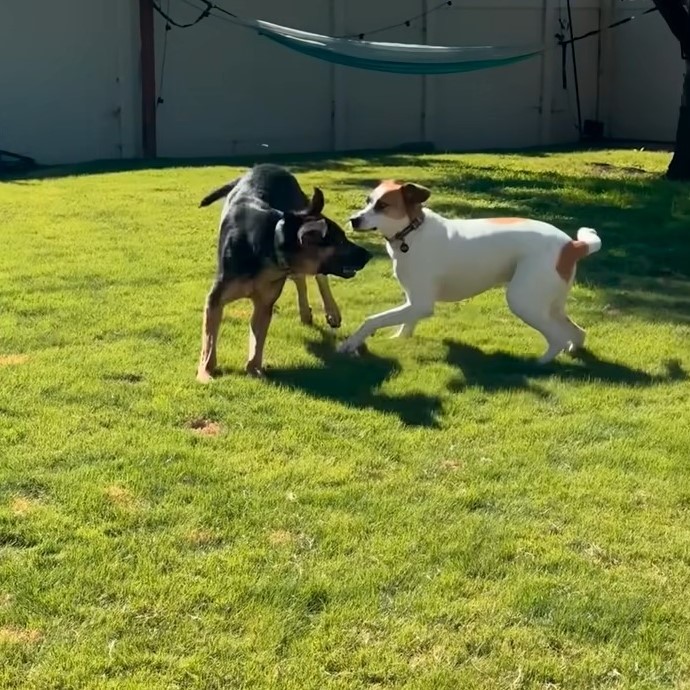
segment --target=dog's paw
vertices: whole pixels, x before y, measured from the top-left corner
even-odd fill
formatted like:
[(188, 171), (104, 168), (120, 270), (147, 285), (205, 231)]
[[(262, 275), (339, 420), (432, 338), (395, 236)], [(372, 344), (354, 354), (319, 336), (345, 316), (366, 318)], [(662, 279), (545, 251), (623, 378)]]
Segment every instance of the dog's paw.
[(356, 340), (351, 338), (348, 338), (340, 344), (337, 348), (337, 352), (341, 354), (358, 354), (361, 347), (363, 347), (363, 344)]
[(340, 313), (336, 311), (332, 312), (326, 312), (326, 320), (328, 324), (331, 328), (336, 329), (340, 327), (342, 322), (342, 318)]
[(253, 378), (264, 378), (265, 374), (265, 369), (261, 366), (257, 365), (250, 361), (245, 365), (245, 370), (248, 375)]
[(199, 383), (210, 383), (214, 377), (212, 372), (204, 368), (199, 368), (197, 372), (196, 378)]

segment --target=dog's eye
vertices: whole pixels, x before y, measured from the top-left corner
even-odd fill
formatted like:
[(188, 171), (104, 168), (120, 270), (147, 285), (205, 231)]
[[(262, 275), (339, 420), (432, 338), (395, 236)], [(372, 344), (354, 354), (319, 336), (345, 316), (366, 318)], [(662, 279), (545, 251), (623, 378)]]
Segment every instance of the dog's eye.
[(382, 201), (377, 201), (374, 207), (374, 210), (379, 211), (381, 211), (385, 209), (388, 205), (388, 204)]

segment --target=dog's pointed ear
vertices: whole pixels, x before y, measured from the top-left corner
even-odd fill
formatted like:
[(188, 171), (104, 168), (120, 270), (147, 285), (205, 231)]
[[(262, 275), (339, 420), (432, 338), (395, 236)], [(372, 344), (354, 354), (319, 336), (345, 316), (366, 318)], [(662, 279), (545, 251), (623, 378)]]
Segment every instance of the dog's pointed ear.
[(408, 204), (421, 204), (428, 200), (431, 194), (431, 191), (425, 187), (421, 185), (413, 183), (405, 183), (402, 187), (402, 193), (405, 200)]
[(324, 195), (320, 188), (316, 187), (315, 186), (313, 195), (308, 208), (305, 215), (310, 216), (320, 216), (323, 210), (325, 203)]
[(318, 235), (322, 238), (325, 237), (327, 230), (327, 224), (325, 219), (313, 219), (305, 221), (299, 229), (297, 234), (297, 238), (300, 244), (303, 244), (310, 234)]

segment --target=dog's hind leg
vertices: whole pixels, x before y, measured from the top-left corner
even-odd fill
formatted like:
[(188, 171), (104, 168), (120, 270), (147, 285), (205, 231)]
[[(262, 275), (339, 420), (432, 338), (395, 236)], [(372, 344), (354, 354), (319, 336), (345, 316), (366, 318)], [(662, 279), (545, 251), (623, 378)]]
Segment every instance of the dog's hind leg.
[(296, 287), (299, 313), (301, 322), (306, 325), (312, 325), (313, 321), (312, 310), (309, 301), (308, 290), (306, 282), (306, 277), (303, 275), (293, 275), (292, 279)]
[(197, 372), (197, 379), (201, 382), (209, 382), (213, 377), (217, 363), (217, 343), (224, 305), (239, 298), (246, 296), (246, 287), (238, 280), (223, 281), (219, 280), (214, 283), (208, 294), (205, 305), (202, 329), (202, 341), (200, 359)]
[(539, 257), (539, 263), (526, 261), (519, 264), (508, 286), (506, 294), (508, 305), (513, 313), (531, 327), (540, 332), (547, 342), (547, 349), (538, 361), (542, 364), (550, 362), (569, 345), (572, 333), (563, 320), (553, 317), (553, 306), (563, 294), (567, 295), (567, 287), (555, 271), (544, 272), (543, 267), (543, 259)]
[(322, 300), (327, 322), (333, 328), (340, 328), (342, 321), (342, 316), (339, 308), (332, 293), (329, 281), (326, 275), (317, 274), (315, 277)]
[(263, 376), (263, 356), (266, 337), (273, 315), (274, 305), (280, 296), (286, 279), (282, 278), (277, 280), (267, 281), (257, 281), (254, 290), (250, 296), (254, 306), (253, 312), (250, 323), (249, 348), (246, 372), (252, 376), (259, 377)]
[(572, 354), (584, 346), (586, 335), (586, 331), (576, 323), (566, 314), (565, 307), (566, 298), (556, 300), (552, 306), (551, 313), (554, 319), (558, 320), (565, 328), (569, 333), (569, 343), (568, 352)]

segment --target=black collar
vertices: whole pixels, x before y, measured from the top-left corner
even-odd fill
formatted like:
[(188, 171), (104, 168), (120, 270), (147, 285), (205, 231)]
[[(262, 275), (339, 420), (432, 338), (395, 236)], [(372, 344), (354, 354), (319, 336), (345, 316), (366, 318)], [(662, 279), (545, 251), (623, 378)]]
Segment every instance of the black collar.
[(407, 253), (409, 250), (409, 246), (405, 240), (405, 237), (412, 232), (420, 227), (423, 223), (425, 219), (423, 214), (414, 219), (402, 230), (393, 236), (392, 240), (397, 240), (401, 242), (400, 247), (400, 252)]

